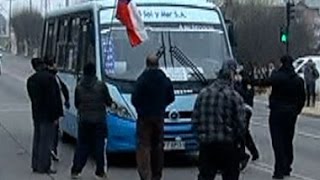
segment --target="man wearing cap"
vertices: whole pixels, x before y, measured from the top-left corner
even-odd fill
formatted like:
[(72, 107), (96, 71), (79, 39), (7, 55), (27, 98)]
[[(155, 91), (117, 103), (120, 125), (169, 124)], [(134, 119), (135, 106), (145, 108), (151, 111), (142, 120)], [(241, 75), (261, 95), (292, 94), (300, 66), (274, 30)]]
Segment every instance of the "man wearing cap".
[(56, 87), (56, 81), (54, 76), (47, 71), (46, 71), (44, 62), (40, 58), (36, 58), (31, 61), (33, 69), (36, 71), (32, 76), (28, 78), (27, 83), (27, 88), (28, 92), (32, 105), (32, 113), (34, 125), (33, 149), (32, 152), (32, 166), (33, 172), (40, 173), (44, 173), (53, 174), (57, 172), (51, 169), (51, 152), (54, 136), (54, 128), (60, 115), (56, 111), (57, 108), (59, 108), (59, 104), (56, 100), (59, 98), (60, 94), (55, 91)]
[(136, 109), (138, 115), (137, 126), (137, 158), (138, 170), (141, 180), (161, 180), (162, 175), (164, 152), (163, 141), (164, 137), (164, 119), (166, 107), (175, 100), (173, 86), (169, 78), (167, 78), (163, 71), (159, 70), (159, 58), (155, 55), (150, 55), (147, 57), (146, 64), (147, 68), (140, 76), (137, 81), (134, 92), (132, 96), (132, 102)]
[(197, 133), (200, 142), (199, 171), (198, 180), (210, 180), (214, 179), (218, 170), (222, 172), (222, 176), (223, 180), (238, 180), (240, 173), (239, 167), (240, 151), (240, 143), (246, 132), (245, 105), (243, 99), (234, 88), (233, 83), (235, 76), (237, 65), (235, 61), (230, 60), (224, 63), (219, 73), (218, 78), (215, 82), (201, 91), (197, 98), (194, 108), (192, 119), (195, 125), (195, 129)]
[(298, 76), (294, 69), (293, 64), (292, 66), (293, 58), (290, 56), (283, 56), (281, 59), (282, 66), (279, 69), (274, 71), (269, 79), (263, 80), (259, 85), (268, 86), (272, 86), (272, 91), (269, 100), (270, 115), (269, 120), (270, 130), (275, 159), (274, 175), (273, 176), (274, 179), (282, 179), (286, 176), (290, 176), (292, 170), (293, 156), (293, 141), (295, 129), (296, 122), (298, 116), (301, 112), (305, 102), (305, 94), (304, 83), (303, 79)]

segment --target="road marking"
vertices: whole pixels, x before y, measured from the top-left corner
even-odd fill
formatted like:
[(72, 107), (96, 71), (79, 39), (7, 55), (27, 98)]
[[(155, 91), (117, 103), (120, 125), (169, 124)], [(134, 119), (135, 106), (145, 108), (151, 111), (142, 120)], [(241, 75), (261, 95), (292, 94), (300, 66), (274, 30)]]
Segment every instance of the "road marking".
[[(316, 135), (314, 134), (308, 133), (301, 131), (297, 131), (296, 135), (297, 133), (298, 135), (303, 137), (315, 139), (316, 140), (320, 140), (320, 135)], [(268, 125), (264, 123), (254, 122), (250, 123), (255, 126), (261, 126), (259, 127), (269, 128), (269, 125)]]
[(18, 75), (13, 73), (9, 73), (8, 71), (4, 70), (3, 69), (3, 74), (7, 75), (19, 81), (26, 83), (27, 81), (26, 77), (22, 77)]
[[(272, 175), (273, 171), (273, 167), (265, 163), (253, 162), (255, 163), (249, 164), (249, 167), (251, 167), (255, 169), (259, 170), (269, 173), (271, 173)], [(292, 177), (299, 180), (317, 180), (309, 177), (306, 177), (306, 176), (294, 173), (292, 173), (291, 176)]]
[(20, 112), (30, 112), (31, 111), (30, 108), (24, 108), (20, 109), (14, 108), (9, 108), (7, 109), (0, 109), (0, 113), (5, 113)]

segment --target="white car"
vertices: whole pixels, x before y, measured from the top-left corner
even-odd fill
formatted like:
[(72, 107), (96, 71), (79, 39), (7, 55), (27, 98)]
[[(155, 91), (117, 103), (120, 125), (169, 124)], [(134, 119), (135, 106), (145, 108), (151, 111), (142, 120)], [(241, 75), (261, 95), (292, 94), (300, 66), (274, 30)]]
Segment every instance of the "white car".
[[(305, 66), (310, 58), (316, 65), (316, 67), (319, 72), (320, 72), (320, 56), (308, 56), (304, 57), (301, 57), (294, 61), (293, 65), (295, 69), (296, 72), (303, 78), (304, 78), (304, 70)], [(319, 78), (316, 82), (316, 93), (319, 94), (320, 94), (320, 80)]]

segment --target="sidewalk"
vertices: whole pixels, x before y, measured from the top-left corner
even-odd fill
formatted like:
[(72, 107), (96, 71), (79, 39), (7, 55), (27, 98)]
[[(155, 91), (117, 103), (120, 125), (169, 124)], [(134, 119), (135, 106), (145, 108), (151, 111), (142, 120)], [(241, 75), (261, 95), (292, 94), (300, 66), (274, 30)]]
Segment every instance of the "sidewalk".
[(311, 116), (318, 117), (320, 118), (320, 102), (319, 100), (316, 104), (316, 107), (306, 107), (304, 108), (302, 113), (305, 115)]

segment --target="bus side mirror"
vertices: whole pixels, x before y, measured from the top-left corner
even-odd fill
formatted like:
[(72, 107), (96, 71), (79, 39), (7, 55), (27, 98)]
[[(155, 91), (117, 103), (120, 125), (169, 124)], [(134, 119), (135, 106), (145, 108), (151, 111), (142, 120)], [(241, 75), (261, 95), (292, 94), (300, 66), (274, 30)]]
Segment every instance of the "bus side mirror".
[(236, 38), (235, 36), (235, 32), (234, 23), (230, 20), (226, 19), (225, 22), (227, 30), (230, 43), (230, 44), (232, 48), (236, 48), (237, 46)]

